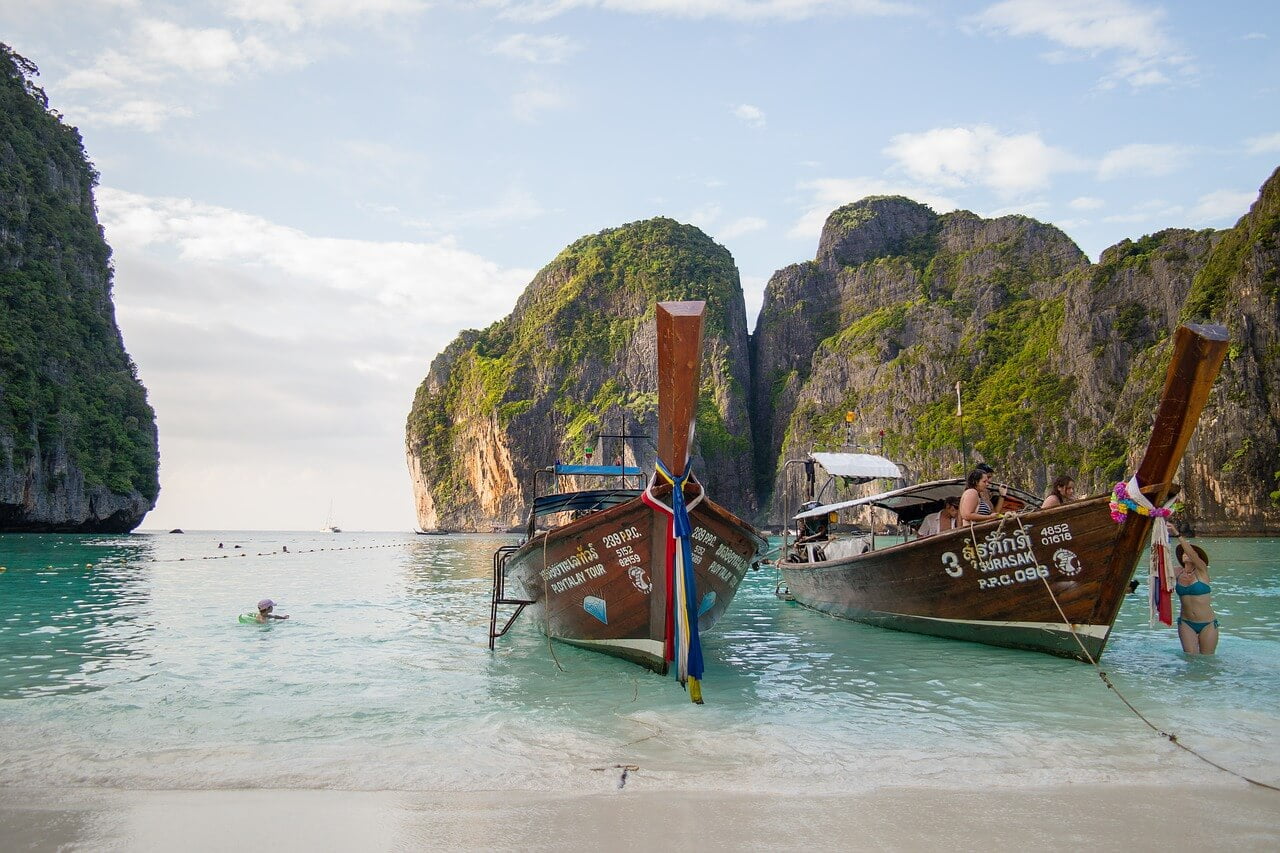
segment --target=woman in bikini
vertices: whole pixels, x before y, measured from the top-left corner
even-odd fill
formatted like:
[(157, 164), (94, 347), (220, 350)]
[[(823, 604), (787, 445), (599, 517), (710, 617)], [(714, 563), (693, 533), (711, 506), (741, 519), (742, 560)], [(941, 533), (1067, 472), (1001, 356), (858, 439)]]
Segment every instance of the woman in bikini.
[(1175, 553), (1180, 565), (1175, 581), (1175, 590), (1180, 600), (1180, 613), (1177, 624), (1183, 651), (1189, 654), (1211, 654), (1215, 652), (1219, 637), (1218, 622), (1212, 607), (1207, 553), (1201, 548), (1188, 542), (1179, 531), (1171, 527), (1170, 532), (1179, 542)]
[(960, 498), (959, 517), (960, 524), (972, 524), (992, 520), (998, 517), (1008, 490), (1007, 485), (1001, 485), (999, 495), (992, 499), (989, 487), (992, 476), (990, 472), (976, 467), (967, 477), (965, 490)]

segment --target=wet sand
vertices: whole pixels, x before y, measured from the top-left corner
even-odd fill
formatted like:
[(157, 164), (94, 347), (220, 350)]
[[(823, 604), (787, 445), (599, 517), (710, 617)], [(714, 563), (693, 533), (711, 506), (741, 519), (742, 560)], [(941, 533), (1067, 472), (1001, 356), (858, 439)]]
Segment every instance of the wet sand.
[(1188, 850), (1280, 850), (1280, 793), (1240, 784), (1203, 786), (1070, 785), (1013, 790), (963, 791), (917, 788), (891, 788), (840, 796), (689, 793), (617, 789), (561, 796), (525, 792), (434, 793), (272, 789), (173, 791), (0, 788), (0, 850), (224, 850), (239, 844), (278, 851), (431, 849), (470, 850), (659, 850), (692, 843), (703, 849), (832, 850), (1013, 849)]

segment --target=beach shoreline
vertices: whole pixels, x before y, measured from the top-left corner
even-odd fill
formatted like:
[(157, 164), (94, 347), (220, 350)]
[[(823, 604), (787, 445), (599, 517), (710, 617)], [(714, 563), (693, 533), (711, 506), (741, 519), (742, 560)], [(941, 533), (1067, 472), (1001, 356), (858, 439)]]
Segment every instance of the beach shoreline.
[(0, 847), (7, 849), (221, 850), (236, 842), (269, 844), (273, 850), (483, 849), (488, 850), (669, 849), (676, 844), (693, 842), (710, 849), (855, 849), (910, 850), (946, 846), (958, 849), (1203, 849), (1273, 850), (1280, 846), (1280, 794), (1245, 784), (1169, 785), (1092, 784), (964, 791), (919, 787), (883, 788), (847, 795), (776, 795), (628, 790), (609, 778), (598, 793), (563, 795), (521, 791), (457, 792), (275, 789), (203, 790), (137, 790), (86, 788), (0, 788)]

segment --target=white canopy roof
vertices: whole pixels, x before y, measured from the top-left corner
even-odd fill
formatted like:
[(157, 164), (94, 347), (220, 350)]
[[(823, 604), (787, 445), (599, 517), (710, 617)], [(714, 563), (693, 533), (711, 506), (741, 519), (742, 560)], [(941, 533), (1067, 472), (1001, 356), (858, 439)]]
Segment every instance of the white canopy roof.
[[(959, 497), (965, 489), (965, 479), (950, 479), (903, 487), (885, 492), (816, 507), (801, 512), (793, 517), (797, 520), (824, 515), (830, 512), (868, 504), (893, 511), (903, 520), (912, 520), (936, 509), (947, 496)], [(1008, 487), (1009, 496), (1016, 498), (1026, 507), (1039, 508), (1042, 500), (1016, 487)]]
[(834, 476), (860, 479), (865, 481), (880, 478), (899, 479), (902, 475), (897, 465), (888, 459), (878, 455), (857, 453), (839, 453), (815, 452), (810, 455), (828, 472)]

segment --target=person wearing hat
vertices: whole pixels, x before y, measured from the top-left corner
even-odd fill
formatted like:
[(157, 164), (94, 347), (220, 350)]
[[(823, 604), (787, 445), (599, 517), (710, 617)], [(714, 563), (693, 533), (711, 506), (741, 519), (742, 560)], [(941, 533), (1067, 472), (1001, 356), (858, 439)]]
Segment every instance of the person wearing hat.
[(1219, 624), (1212, 607), (1207, 553), (1201, 548), (1188, 542), (1181, 532), (1171, 526), (1169, 531), (1179, 542), (1175, 554), (1180, 565), (1175, 580), (1175, 592), (1179, 595), (1180, 611), (1177, 623), (1180, 640), (1184, 651), (1188, 654), (1214, 654), (1219, 638), (1218, 630)]
[(256, 621), (263, 624), (269, 620), (284, 620), (290, 617), (287, 615), (276, 615), (273, 611), (276, 603), (268, 597), (258, 602)]

